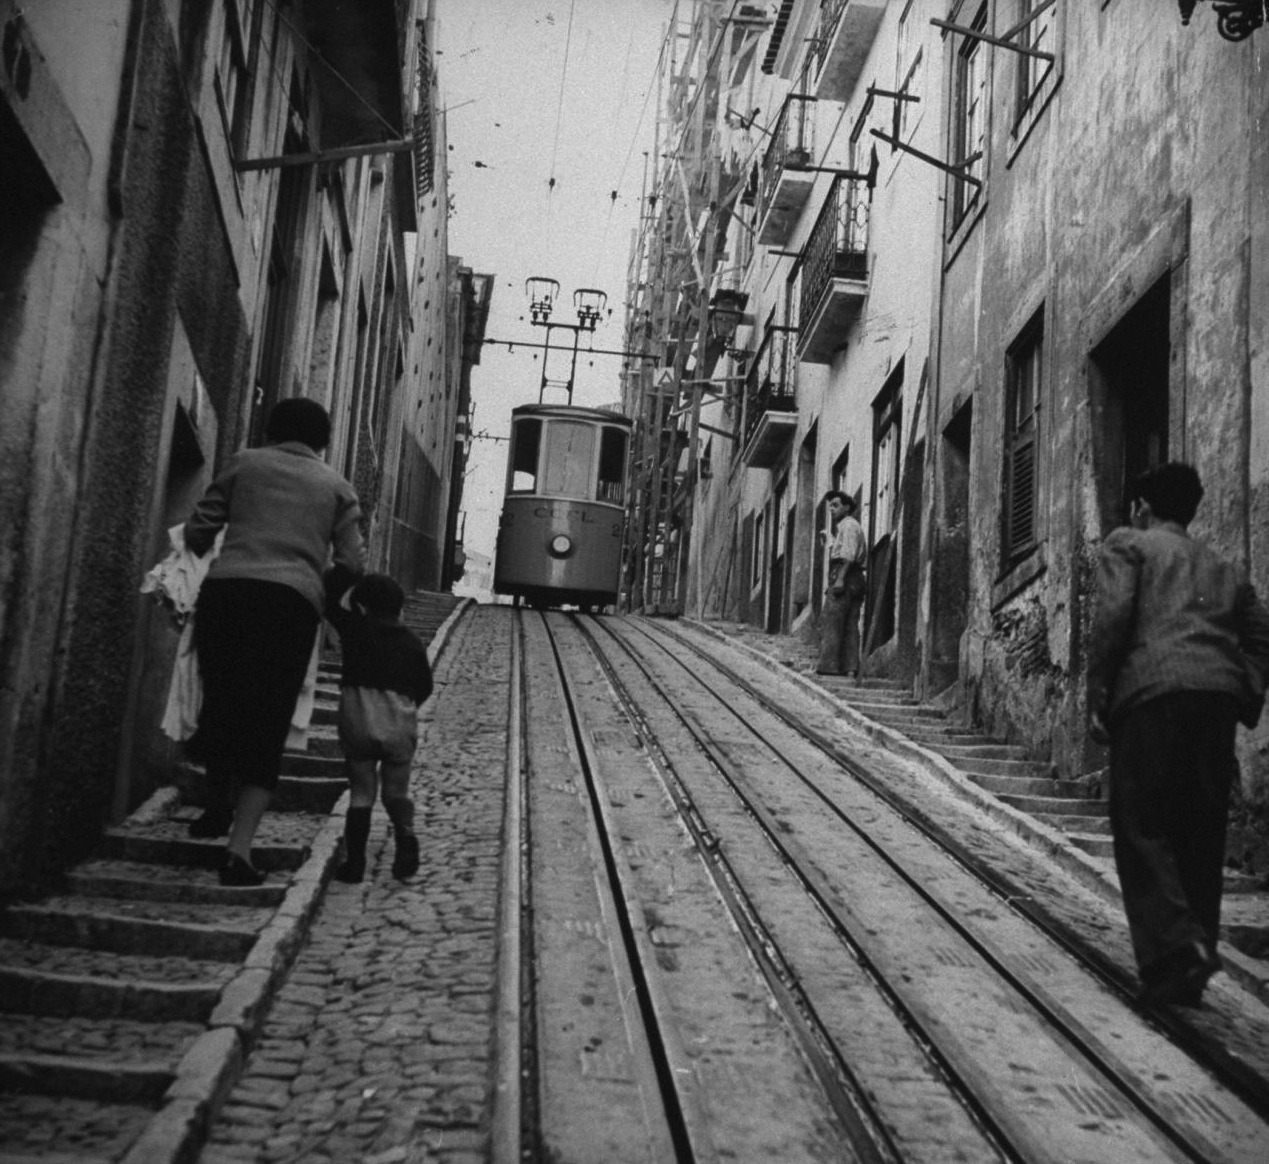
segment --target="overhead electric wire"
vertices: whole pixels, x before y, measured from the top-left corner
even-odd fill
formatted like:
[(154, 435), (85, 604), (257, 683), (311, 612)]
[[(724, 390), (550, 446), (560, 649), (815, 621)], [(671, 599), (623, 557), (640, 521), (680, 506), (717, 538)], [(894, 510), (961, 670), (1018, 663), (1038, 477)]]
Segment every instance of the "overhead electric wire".
[(566, 38), (557, 105), (557, 114), (548, 184), (546, 214), (546, 237), (548, 254), (551, 249), (551, 223), (553, 204), (552, 197), (556, 184), (556, 175), (555, 171), (562, 121), (562, 117), (574, 14), (576, 0), (570, 0), (570, 5), (566, 33)]
[[(650, 82), (645, 89), (644, 96), (639, 115), (632, 133), (629, 147), (616, 181), (613, 186), (600, 244), (596, 251), (595, 271), (599, 268), (599, 256), (602, 252), (615, 204), (626, 171), (639, 139), (639, 135), (653, 86)], [(670, 39), (677, 28), (677, 0), (659, 48), (657, 62), (653, 70), (653, 77), (660, 73)], [(632, 16), (631, 36), (623, 69), (623, 77), (619, 106), (624, 105), (630, 58), (633, 45), (635, 26)], [(642, 204), (638, 211), (642, 217)]]

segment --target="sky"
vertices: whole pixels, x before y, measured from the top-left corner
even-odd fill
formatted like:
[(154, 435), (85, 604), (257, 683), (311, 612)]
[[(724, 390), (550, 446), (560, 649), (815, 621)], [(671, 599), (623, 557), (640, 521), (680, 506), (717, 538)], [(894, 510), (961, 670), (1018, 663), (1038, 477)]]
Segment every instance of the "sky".
[[(487, 338), (541, 344), (547, 333), (530, 322), (524, 284), (531, 275), (554, 278), (561, 284), (553, 321), (576, 323), (572, 291), (584, 287), (605, 290), (612, 313), (588, 341), (595, 348), (621, 349), (628, 259), (654, 139), (657, 65), (675, 0), (440, 0), (435, 58), (447, 121), (449, 189), (455, 209), (449, 221), (449, 251), (476, 272), (495, 275)], [(543, 352), (486, 343), (472, 377), (475, 433), (506, 437), (512, 408), (539, 400)], [(480, 438), (473, 442), (464, 494), (466, 549), (492, 557), (505, 477), (507, 442)], [(620, 403), (620, 358), (598, 355), (579, 359), (572, 402), (587, 407)], [(568, 354), (550, 354), (550, 378), (567, 378)], [(572, 343), (571, 332), (551, 330), (551, 345)], [(547, 387), (546, 402), (565, 403), (564, 391)]]

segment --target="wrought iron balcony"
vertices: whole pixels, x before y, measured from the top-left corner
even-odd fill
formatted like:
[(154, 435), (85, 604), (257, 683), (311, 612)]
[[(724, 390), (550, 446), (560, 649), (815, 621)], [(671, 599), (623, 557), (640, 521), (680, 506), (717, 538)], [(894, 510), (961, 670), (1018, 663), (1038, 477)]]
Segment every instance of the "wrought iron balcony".
[(789, 94), (773, 127), (771, 140), (762, 160), (758, 194), (759, 244), (778, 247), (787, 242), (809, 196), (816, 174), (806, 168), (812, 164), (814, 154), (815, 98), (804, 94)]
[(798, 343), (799, 359), (809, 363), (828, 363), (844, 341), (845, 333), (860, 311), (868, 290), (868, 241), (870, 208), (869, 191), (865, 180), (837, 177), (802, 253), (800, 314), (801, 328)]
[(858, 83), (886, 8), (886, 0), (821, 0), (816, 28), (810, 43), (812, 93), (821, 99), (844, 102), (850, 99)]
[(775, 463), (791, 439), (797, 423), (796, 406), (796, 328), (769, 324), (755, 355), (745, 383), (745, 400), (743, 414), (742, 460), (749, 467), (768, 468)]

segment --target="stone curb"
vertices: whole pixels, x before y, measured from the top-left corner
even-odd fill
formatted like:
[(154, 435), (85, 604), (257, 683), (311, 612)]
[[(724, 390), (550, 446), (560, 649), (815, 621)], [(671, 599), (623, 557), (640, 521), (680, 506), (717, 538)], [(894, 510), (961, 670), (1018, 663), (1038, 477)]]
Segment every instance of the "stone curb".
[[(1059, 832), (994, 797), (971, 781), (943, 757), (914, 742), (896, 730), (873, 721), (802, 674), (764, 652), (697, 619), (682, 616), (679, 621), (747, 655), (832, 710), (853, 727), (896, 756), (918, 766), (947, 785), (951, 791), (1039, 851), (1082, 885), (1109, 903), (1122, 907), (1122, 896), (1116, 873), (1073, 845)], [(1262, 1001), (1269, 1004), (1269, 969), (1223, 942), (1219, 953), (1227, 976)]]
[[(336, 864), (350, 792), (344, 791), (311, 844), (309, 857), (293, 874), (286, 894), (270, 922), (261, 932), (239, 970), (225, 986), (208, 1021), (210, 1029), (198, 1038), (178, 1066), (175, 1079), (165, 1093), (163, 1106), (125, 1156), (121, 1164), (192, 1164), (200, 1155), (215, 1116), (244, 1072), (250, 1048), (267, 1014), (270, 1003), (303, 945)], [(435, 633), (428, 647), (428, 660), (434, 667), (459, 620), (474, 600), (462, 599)], [(180, 802), (179, 789), (168, 787), (160, 790), (135, 812), (132, 820), (159, 819)]]

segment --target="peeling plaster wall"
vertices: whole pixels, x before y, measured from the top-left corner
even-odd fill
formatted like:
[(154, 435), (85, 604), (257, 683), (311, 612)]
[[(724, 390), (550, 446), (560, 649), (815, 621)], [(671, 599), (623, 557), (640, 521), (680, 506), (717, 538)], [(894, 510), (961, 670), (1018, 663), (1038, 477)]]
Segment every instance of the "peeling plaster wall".
[[(962, 681), (984, 725), (1051, 758), (1070, 777), (1106, 762), (1085, 737), (1084, 665), (1093, 556), (1107, 524), (1094, 450), (1097, 421), (1090, 403), (1090, 353), (1154, 282), (1169, 274), (1172, 297), (1168, 456), (1196, 463), (1208, 492), (1192, 531), (1266, 580), (1265, 512), (1269, 502), (1264, 346), (1266, 178), (1263, 47), (1222, 41), (1210, 21), (1184, 28), (1172, 17), (1143, 23), (1130, 4), (1061, 6), (1065, 27), (1060, 85), (1021, 143), (1011, 140), (1013, 60), (994, 55), (988, 181), (983, 214), (947, 267), (942, 319), (939, 423), (947, 423), (957, 402), (973, 395), (970, 610), (962, 648)], [(1001, 561), (1000, 523), (1006, 351), (1028, 319), (1042, 306), (1045, 327), (1040, 505), (1042, 545), (1030, 564), (1006, 573)], [(1262, 759), (1244, 768), (1244, 790), (1263, 799), (1267, 774)]]
[[(123, 74), (123, 38), (135, 16), (131, 100), (103, 111), (98, 94), (71, 91), (99, 182), (75, 208), (79, 219), (40, 237), (26, 290), (39, 292), (41, 268), (50, 270), (50, 289), (75, 288), (72, 299), (46, 298), (45, 316), (20, 322), (14, 375), (38, 384), (38, 422), (26, 429), (29, 475), (17, 500), (29, 540), (49, 548), (23, 554), (6, 602), (5, 673), (18, 715), (4, 717), (14, 736), (0, 789), (0, 891), (73, 861), (93, 842), (111, 810), (119, 761), (130, 733), (128, 710), (140, 602), (137, 586), (155, 551), (156, 483), (165, 473), (160, 460), (170, 416), (168, 360), (178, 311), (216, 413), (234, 412), (234, 385), (244, 383), (248, 340), (231, 261), (189, 112), (171, 28), (158, 0), (95, 6), (76, 26), (61, 25), (60, 63), (68, 69), (79, 54)], [(120, 217), (112, 220), (105, 195), (113, 149), (118, 162)], [(96, 264), (84, 264), (79, 244), (111, 237), (109, 259), (99, 246)], [(40, 327), (46, 347), (27, 343), (29, 327)], [(119, 107), (127, 111), (126, 123), (114, 124)]]

